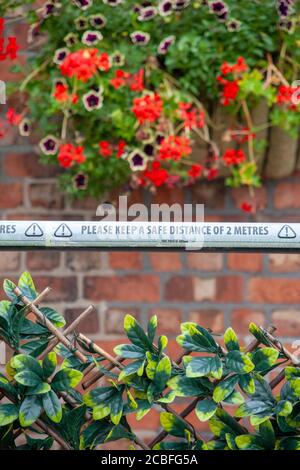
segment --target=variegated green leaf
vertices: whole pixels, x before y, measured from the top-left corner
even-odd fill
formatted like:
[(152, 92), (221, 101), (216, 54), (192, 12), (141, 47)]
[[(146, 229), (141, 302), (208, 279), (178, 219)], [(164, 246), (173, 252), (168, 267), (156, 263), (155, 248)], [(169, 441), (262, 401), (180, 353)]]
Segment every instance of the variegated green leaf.
[(220, 349), (213, 337), (209, 332), (195, 323), (191, 322), (182, 323), (181, 326), (182, 335), (178, 336), (176, 340), (177, 340), (178, 344), (189, 351), (218, 353)]
[(233, 350), (228, 353), (225, 360), (225, 364), (227, 369), (238, 374), (243, 374), (251, 372), (254, 368), (255, 367), (249, 356), (239, 351), (235, 350)]
[(44, 382), (40, 382), (37, 386), (30, 388), (26, 391), (26, 395), (41, 395), (46, 393), (50, 391), (51, 389), (50, 385), (48, 383)]
[(42, 363), (43, 373), (44, 373), (44, 377), (48, 378), (49, 377), (55, 372), (57, 365), (57, 358), (56, 353), (52, 351), (53, 352), (48, 353), (46, 357), (44, 359)]
[(19, 411), (18, 407), (14, 404), (3, 404), (1, 405), (0, 406), (0, 427), (5, 426), (12, 423), (13, 422), (17, 419), (18, 419)]
[(156, 393), (159, 393), (163, 391), (171, 375), (171, 368), (172, 370), (171, 363), (169, 357), (165, 356), (159, 362), (156, 368), (153, 381), (154, 383)]
[(116, 346), (114, 349), (115, 354), (123, 357), (127, 359), (143, 359), (145, 356), (145, 350), (135, 345), (129, 344), (123, 344)]
[(220, 438), (224, 438), (227, 433), (234, 435), (234, 436), (242, 434), (245, 432), (243, 427), (231, 416), (224, 410), (219, 407), (216, 412), (209, 421), (209, 426), (214, 435)]
[(128, 314), (127, 314), (124, 319), (124, 329), (128, 337), (133, 344), (145, 350), (152, 350), (152, 345), (140, 324), (136, 321), (134, 317)]
[(275, 433), (272, 425), (270, 421), (271, 420), (267, 420), (265, 421), (259, 425), (259, 436), (262, 443), (263, 448), (267, 450), (274, 450), (276, 441), (275, 438)]
[(34, 387), (39, 385), (42, 383), (42, 379), (36, 374), (33, 372), (29, 370), (22, 370), (22, 371), (15, 374), (14, 379), (19, 383), (22, 385), (29, 387)]
[(96, 422), (96, 420), (101, 420), (110, 414), (110, 406), (108, 406), (104, 404), (100, 405), (97, 405), (97, 406), (93, 408), (93, 418)]
[(235, 442), (238, 449), (241, 450), (263, 450), (263, 448), (260, 444), (260, 441), (258, 437), (253, 435), (247, 434), (243, 434), (245, 435), (240, 435), (235, 438)]
[(22, 427), (28, 427), (36, 421), (40, 415), (42, 410), (42, 401), (40, 395), (32, 395), (34, 396), (29, 396), (24, 399), (19, 410), (19, 420)]
[(123, 380), (124, 378), (133, 374), (138, 374), (136, 375), (142, 376), (143, 374), (145, 363), (147, 361), (143, 360), (138, 360), (129, 364), (124, 367), (119, 375), (119, 381)]
[(157, 317), (158, 316), (154, 315), (149, 319), (148, 324), (147, 332), (150, 343), (153, 343), (156, 333), (157, 325)]
[(213, 357), (195, 357), (191, 358), (188, 363), (186, 369), (186, 376), (190, 378), (197, 377), (209, 376), (218, 379), (222, 378), (222, 364), (220, 359), (217, 355)]
[(249, 331), (259, 342), (260, 343), (266, 346), (271, 346), (271, 344), (270, 342), (264, 333), (259, 326), (258, 327), (255, 323), (251, 322), (249, 326)]
[(169, 380), (167, 384), (176, 394), (176, 396), (183, 397), (190, 397), (194, 396), (201, 397), (205, 397), (210, 391), (212, 387), (208, 379), (204, 378), (187, 378), (186, 376), (178, 375), (173, 377)]
[(118, 393), (110, 403), (110, 416), (111, 420), (115, 425), (119, 424), (120, 421), (122, 416), (123, 410), (123, 403), (122, 394)]
[(52, 388), (56, 391), (63, 391), (68, 390), (74, 388), (79, 384), (83, 377), (83, 373), (74, 369), (66, 369), (68, 368), (58, 371), (53, 379), (51, 383)]
[(55, 309), (48, 307), (43, 307), (39, 309), (43, 314), (51, 323), (58, 328), (61, 328), (65, 326), (66, 322), (63, 316), (56, 311)]
[(23, 370), (28, 370), (34, 373), (40, 377), (41, 378), (43, 378), (43, 370), (41, 366), (38, 361), (34, 358), (28, 355), (23, 354), (19, 354), (12, 357), (10, 363), (13, 368), (18, 372), (25, 371)]
[(237, 384), (239, 380), (239, 376), (237, 375), (233, 375), (221, 381), (215, 388), (213, 394), (213, 399), (218, 403), (224, 400), (230, 395), (231, 395)]
[(243, 374), (239, 376), (239, 385), (244, 392), (248, 394), (254, 394), (255, 392), (255, 382), (251, 374)]
[(300, 451), (300, 438), (294, 437), (284, 437), (286, 438), (279, 439), (276, 444), (276, 450), (283, 450), (287, 451), (296, 450)]
[(261, 372), (259, 371), (263, 371), (267, 370), (276, 363), (277, 359), (278, 359), (279, 353), (276, 349), (267, 347), (256, 351), (251, 355), (251, 359), (255, 366), (255, 370)]
[(21, 276), (18, 282), (18, 286), (24, 296), (25, 296), (31, 301), (33, 301), (37, 296), (37, 292), (35, 288), (34, 283), (31, 276), (29, 272), (24, 272)]
[(218, 407), (218, 406), (213, 400), (207, 399), (206, 400), (202, 400), (198, 402), (196, 407), (195, 410), (197, 416), (200, 421), (203, 422), (208, 421), (215, 413)]
[(184, 421), (176, 417), (171, 413), (166, 412), (162, 412), (160, 416), (160, 419), (161, 425), (166, 432), (171, 435), (177, 437), (185, 437), (186, 425)]
[(42, 396), (42, 401), (44, 410), (50, 420), (56, 423), (60, 422), (62, 418), (62, 408), (61, 403), (59, 399), (55, 393), (51, 390), (49, 392), (43, 395)]
[(224, 340), (226, 347), (228, 351), (239, 350), (240, 350), (238, 339), (235, 332), (234, 331), (230, 326), (226, 331), (224, 335)]

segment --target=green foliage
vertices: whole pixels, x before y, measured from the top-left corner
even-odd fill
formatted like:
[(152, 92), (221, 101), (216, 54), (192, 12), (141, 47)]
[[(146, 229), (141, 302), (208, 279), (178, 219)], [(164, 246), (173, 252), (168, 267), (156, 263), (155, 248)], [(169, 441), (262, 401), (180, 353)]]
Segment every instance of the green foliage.
[[(6, 322), (1, 337), (9, 343), (11, 331), (10, 323), (17, 312), (22, 311), (19, 332), (15, 332), (15, 353), (6, 365), (6, 374), (0, 374), (0, 391), (8, 400), (0, 404), (0, 449), (50, 449), (54, 443), (52, 437), (42, 440), (30, 434), (42, 422), (67, 443), (69, 449), (95, 449), (102, 444), (120, 439), (127, 439), (136, 445), (140, 445), (138, 437), (131, 429), (127, 418), (131, 413), (139, 420), (143, 420), (152, 409), (160, 413), (161, 428), (173, 439), (165, 438), (153, 447), (158, 450), (300, 450), (300, 368), (293, 364), (284, 365), (289, 359), (281, 345), (256, 324), (250, 324), (249, 331), (258, 340), (251, 351), (246, 351), (232, 328), (228, 328), (224, 335), (224, 343), (211, 332), (195, 323), (189, 322), (181, 324), (181, 335), (177, 337), (177, 342), (183, 349), (182, 359), (175, 363), (167, 354), (167, 337), (156, 337), (157, 319), (154, 315), (145, 328), (129, 314), (124, 317), (124, 329), (129, 342), (116, 346), (114, 352), (125, 360), (119, 361), (119, 374), (100, 365), (103, 358), (86, 347), (87, 364), (83, 364), (75, 355), (76, 348), (69, 349), (61, 345), (39, 359), (40, 354), (24, 354), (24, 344), (40, 342), (42, 337), (46, 347), (53, 338), (41, 324), (26, 319), (26, 309), (21, 299), (13, 297), (14, 289), (9, 281), (5, 281), (6, 293), (11, 300), (1, 302), (1, 314)], [(200, 422), (207, 422), (214, 437), (205, 442), (196, 427), (173, 410), (173, 403), (178, 398), (186, 397), (192, 401), (196, 416)], [(92, 364), (106, 377), (106, 382), (94, 386), (82, 393), (81, 386), (84, 368)], [(276, 395), (266, 377), (278, 367), (284, 370), (283, 383)], [(30, 295), (37, 295), (31, 277), (27, 274), (22, 276), (19, 287)], [(15, 441), (14, 435), (17, 430), (21, 433), (25, 432), (26, 440), (20, 447)], [(63, 326), (65, 322), (55, 314), (47, 317)]]

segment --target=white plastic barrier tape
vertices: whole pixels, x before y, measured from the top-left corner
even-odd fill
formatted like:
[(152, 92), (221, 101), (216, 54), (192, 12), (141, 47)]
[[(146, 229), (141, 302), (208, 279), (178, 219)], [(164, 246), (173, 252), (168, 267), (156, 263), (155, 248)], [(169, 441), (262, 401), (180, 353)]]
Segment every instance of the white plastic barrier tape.
[(300, 224), (288, 223), (229, 223), (155, 222), (118, 222), (55, 221), (0, 221), (0, 250), (53, 249), (100, 249), (111, 250), (115, 249), (124, 250), (128, 249), (141, 250), (147, 249), (160, 250), (176, 249), (181, 250), (210, 251), (265, 251), (296, 252), (300, 251)]

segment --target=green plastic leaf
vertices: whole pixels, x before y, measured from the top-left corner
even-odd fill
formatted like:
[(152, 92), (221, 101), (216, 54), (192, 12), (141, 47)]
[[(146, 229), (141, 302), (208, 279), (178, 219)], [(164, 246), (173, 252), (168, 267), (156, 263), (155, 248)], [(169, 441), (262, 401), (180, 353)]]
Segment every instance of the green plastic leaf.
[(238, 339), (234, 331), (230, 326), (226, 331), (224, 335), (224, 340), (227, 350), (230, 351), (236, 350), (240, 350)]
[(42, 399), (43, 407), (47, 415), (50, 420), (56, 423), (60, 422), (62, 418), (62, 408), (61, 403), (59, 399), (55, 393), (51, 390), (49, 392), (43, 395), (42, 394)]
[(116, 346), (114, 349), (115, 354), (119, 356), (123, 357), (127, 359), (143, 359), (145, 356), (145, 350), (135, 345), (129, 344), (123, 344)]
[(265, 421), (259, 425), (259, 434), (262, 444), (263, 448), (267, 450), (274, 450), (276, 441), (275, 437), (275, 433), (272, 425), (270, 421), (271, 420), (267, 420)]
[(57, 312), (57, 311), (52, 308), (48, 307), (44, 307), (40, 308), (40, 310), (43, 314), (52, 324), (58, 328), (61, 328), (65, 326), (66, 322), (63, 316)]
[(53, 379), (51, 384), (52, 388), (56, 391), (63, 391), (74, 388), (79, 384), (83, 377), (83, 373), (74, 369), (68, 369), (66, 368), (56, 373), (56, 374)]
[(255, 393), (255, 383), (253, 378), (251, 374), (244, 374), (239, 376), (239, 385), (244, 392), (248, 394), (252, 394)]
[(210, 382), (205, 378), (187, 378), (186, 376), (178, 375), (173, 377), (169, 380), (167, 384), (176, 394), (176, 396), (183, 397), (191, 397), (193, 396), (202, 397), (206, 397), (211, 388)]
[(124, 367), (119, 375), (119, 381), (123, 380), (124, 378), (133, 374), (138, 374), (140, 377), (143, 373), (145, 364), (145, 360), (139, 360), (129, 364)]
[(231, 434), (235, 436), (239, 435), (244, 434), (245, 430), (237, 421), (237, 420), (230, 415), (224, 410), (219, 407), (209, 421), (209, 426), (214, 435), (220, 438), (225, 438), (227, 433)]
[(218, 403), (224, 400), (230, 395), (231, 395), (235, 388), (239, 380), (239, 376), (237, 375), (233, 375), (225, 379), (216, 386), (213, 393), (213, 399)]
[(100, 405), (97, 405), (97, 406), (93, 408), (93, 418), (96, 422), (96, 420), (101, 420), (106, 417), (110, 415), (110, 406), (108, 406), (104, 404)]
[(5, 426), (14, 422), (17, 418), (18, 420), (19, 410), (17, 406), (13, 404), (3, 404), (1, 405), (0, 406), (0, 426)]
[(159, 393), (163, 391), (171, 375), (171, 368), (172, 370), (170, 358), (166, 356), (160, 360), (156, 368), (153, 382), (154, 382), (155, 389), (156, 393)]
[(29, 387), (34, 387), (39, 385), (42, 383), (42, 379), (36, 374), (33, 372), (29, 370), (23, 370), (15, 375), (14, 378), (16, 381), (22, 385)]
[(110, 417), (112, 422), (116, 425), (118, 425), (122, 417), (123, 411), (123, 403), (122, 394), (116, 394), (115, 398), (111, 401), (110, 406)]
[(204, 352), (208, 352), (215, 353), (219, 351), (219, 347), (210, 333), (206, 330), (195, 323), (191, 322), (181, 323), (181, 328), (182, 334), (176, 338), (178, 344), (182, 347), (189, 351)]
[(222, 364), (220, 359), (217, 355), (213, 357), (193, 357), (189, 362), (186, 368), (186, 376), (190, 378), (197, 377), (210, 376), (219, 380), (222, 376)]
[(34, 283), (31, 276), (29, 272), (24, 272), (21, 276), (18, 282), (18, 286), (24, 296), (25, 296), (31, 301), (35, 300), (37, 296), (37, 292), (35, 288)]
[(25, 371), (30, 371), (37, 375), (42, 379), (43, 377), (43, 370), (41, 366), (37, 360), (29, 355), (19, 354), (20, 355), (13, 356), (10, 362), (12, 367), (18, 372)]
[(264, 333), (259, 326), (258, 327), (255, 323), (251, 322), (249, 326), (249, 332), (261, 343), (268, 347), (268, 346), (272, 346), (270, 342)]
[(251, 359), (255, 366), (255, 370), (258, 371), (263, 371), (267, 370), (275, 364), (278, 358), (279, 354), (280, 353), (276, 350), (277, 349), (265, 347), (267, 348), (259, 349), (256, 351), (251, 355)]
[(291, 402), (286, 400), (287, 401), (282, 400), (280, 401), (279, 401), (275, 409), (275, 413), (279, 416), (284, 416), (284, 417), (288, 416), (292, 413), (293, 409), (293, 406)]
[(23, 401), (19, 410), (19, 420), (22, 427), (27, 427), (34, 423), (37, 420), (41, 413), (42, 409), (42, 401), (40, 396), (28, 396)]
[(45, 382), (41, 382), (41, 383), (34, 387), (29, 388), (26, 392), (26, 395), (41, 395), (46, 393), (50, 391), (51, 389), (50, 385), (49, 384)]
[(18, 297), (15, 293), (14, 290), (16, 287), (16, 285), (11, 281), (7, 279), (5, 279), (3, 283), (3, 289), (5, 293), (10, 300), (14, 301), (18, 299)]
[(154, 315), (149, 319), (148, 324), (147, 332), (150, 343), (153, 343), (156, 333), (157, 325), (157, 317), (158, 316)]
[(218, 407), (218, 405), (212, 400), (207, 399), (207, 400), (198, 401), (195, 411), (198, 418), (201, 422), (204, 422), (209, 420), (215, 413)]
[(239, 450), (263, 450), (263, 448), (260, 444), (260, 441), (258, 437), (253, 435), (247, 434), (243, 434), (245, 435), (240, 435), (235, 438), (235, 443)]
[(294, 437), (284, 437), (286, 438), (279, 439), (276, 444), (276, 450), (284, 450), (288, 451), (295, 450), (300, 450), (300, 438)]
[(167, 412), (162, 412), (160, 415), (160, 421), (161, 425), (166, 432), (171, 435), (177, 437), (185, 437), (185, 431), (187, 430), (185, 422), (176, 417), (171, 413)]
[(140, 324), (137, 322), (133, 316), (127, 314), (124, 319), (124, 329), (128, 337), (133, 344), (145, 350), (152, 350), (152, 345)]
[(52, 351), (53, 352), (48, 353), (46, 357), (44, 359), (42, 363), (43, 372), (45, 377), (47, 378), (51, 376), (55, 371), (57, 366), (57, 358), (56, 353)]
[(253, 363), (249, 357), (245, 354), (239, 351), (233, 350), (228, 353), (225, 360), (225, 364), (227, 369), (238, 374), (243, 374), (251, 372), (254, 368), (255, 367)]

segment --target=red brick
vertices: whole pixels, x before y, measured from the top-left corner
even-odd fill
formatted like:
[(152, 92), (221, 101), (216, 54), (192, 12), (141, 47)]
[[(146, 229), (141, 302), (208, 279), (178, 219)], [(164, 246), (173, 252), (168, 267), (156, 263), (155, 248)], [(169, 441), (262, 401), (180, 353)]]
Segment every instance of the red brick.
[[(192, 201), (195, 205), (196, 203), (200, 204), (204, 204), (205, 208), (212, 209), (217, 209), (222, 210), (225, 205), (225, 194), (223, 181), (219, 181), (206, 183), (201, 181), (201, 182), (192, 187)], [(204, 220), (207, 220), (206, 216)]]
[(60, 189), (58, 189), (57, 184), (53, 183), (34, 183), (29, 186), (28, 191), (29, 198), (31, 206), (34, 207), (50, 209), (62, 209), (64, 204), (64, 198)]
[(182, 321), (182, 311), (177, 309), (171, 309), (157, 308), (150, 311), (149, 310), (148, 319), (153, 315), (157, 315), (158, 319), (158, 326), (157, 331), (160, 336), (162, 334), (167, 335), (180, 335), (180, 325)]
[(250, 323), (253, 322), (259, 326), (265, 326), (265, 320), (264, 313), (260, 311), (257, 311), (249, 309), (236, 309), (232, 311), (231, 318), (231, 325), (234, 330), (239, 334), (249, 334), (249, 330), (248, 328)]
[[(231, 195), (234, 203), (237, 208), (241, 207), (242, 203), (249, 200), (249, 191), (247, 187), (241, 187), (239, 188), (235, 188), (231, 190)], [(262, 188), (255, 189), (255, 192), (256, 206), (258, 210), (264, 209), (267, 205), (268, 201), (267, 200), (267, 192), (266, 187), (260, 187)]]
[(20, 253), (14, 252), (1, 252), (0, 259), (0, 271), (4, 273), (4, 274), (8, 271), (18, 271), (20, 266)]
[(49, 271), (58, 268), (60, 263), (60, 252), (46, 251), (41, 252), (35, 251), (30, 251), (26, 256), (26, 265), (28, 270), (35, 271), (44, 271), (42, 270)]
[(287, 310), (285, 311), (279, 310), (272, 313), (272, 320), (273, 324), (277, 327), (276, 336), (285, 336), (300, 337), (300, 310)]
[(109, 308), (105, 313), (105, 333), (109, 334), (124, 335), (124, 318), (127, 313), (130, 313), (135, 319), (140, 320), (140, 313), (137, 309), (128, 307), (125, 309)]
[(97, 252), (77, 252), (73, 251), (66, 254), (66, 266), (73, 271), (79, 272), (84, 271), (99, 270), (102, 266), (102, 260), (101, 253)]
[(224, 316), (222, 311), (216, 310), (210, 309), (212, 310), (204, 310), (194, 311), (190, 312), (189, 317), (189, 321), (192, 321), (205, 328), (210, 328), (213, 332), (222, 333), (224, 332)]
[(155, 271), (162, 272), (169, 272), (176, 271), (180, 270), (182, 266), (180, 254), (178, 253), (152, 253), (150, 254), (149, 254), (151, 265)]
[[(84, 334), (95, 334), (99, 332), (99, 323), (97, 310), (94, 308), (92, 312), (84, 319), (80, 323), (77, 330)], [(65, 317), (68, 325), (72, 323), (86, 308), (86, 305), (81, 308), (70, 308), (65, 310)]]
[(77, 296), (77, 281), (75, 277), (63, 277), (39, 276), (35, 276), (34, 281), (37, 289), (40, 293), (45, 287), (50, 287), (51, 289), (47, 296), (46, 301), (49, 302), (61, 302), (72, 301), (76, 300)]
[(223, 302), (243, 302), (243, 278), (238, 276), (223, 276), (217, 278), (217, 289), (216, 300)]
[(249, 254), (245, 253), (232, 253), (227, 255), (227, 260), (228, 266), (230, 270), (238, 271), (253, 272), (257, 272), (262, 270), (263, 262), (263, 258), (261, 254), (253, 253)]
[(40, 178), (47, 177), (52, 177), (58, 175), (60, 171), (58, 166), (52, 165), (42, 165), (39, 161), (39, 156), (34, 153), (27, 154), (21, 153), (9, 153), (5, 156), (4, 163), (4, 171), (7, 175), (13, 177), (20, 177), (22, 178), (27, 176), (31, 178), (36, 177)]
[(168, 342), (168, 344), (166, 350), (166, 354), (168, 354), (170, 358), (171, 358), (175, 361), (180, 357), (181, 357), (184, 352), (184, 351), (178, 344), (176, 340), (171, 338)]
[(183, 301), (191, 302), (194, 296), (193, 287), (193, 281), (191, 277), (179, 276), (174, 276), (169, 279), (166, 284), (165, 289), (165, 299), (171, 301), (178, 301), (185, 302)]
[(274, 205), (276, 209), (300, 208), (300, 183), (295, 181), (291, 182), (281, 182), (277, 184), (274, 195)]
[(212, 301), (216, 298), (217, 294), (217, 289), (216, 291), (217, 286), (216, 279), (214, 278), (202, 278), (198, 277), (200, 278), (193, 278), (193, 283), (194, 291), (193, 300), (200, 302), (205, 301)]
[(291, 304), (296, 303), (300, 303), (300, 279), (272, 278), (255, 278), (250, 280), (248, 290), (249, 288), (249, 300), (253, 302), (262, 303), (272, 303), (270, 304), (282, 303)]
[(287, 253), (285, 254), (279, 254), (275, 253), (269, 255), (269, 268), (271, 272), (299, 272), (300, 268), (300, 255), (298, 254), (291, 254)]
[(155, 409), (151, 409), (147, 415), (145, 417), (138, 421), (135, 416), (135, 413), (132, 413), (126, 416), (129, 424), (132, 428), (135, 431), (147, 429), (148, 430), (158, 430), (160, 427), (160, 413), (159, 411)]
[(142, 258), (141, 253), (133, 252), (116, 252), (114, 253), (110, 253), (109, 256), (109, 263), (111, 268), (114, 269), (127, 270), (136, 269), (140, 269), (141, 267)]
[(160, 291), (159, 278), (152, 275), (127, 275), (129, 276), (115, 277), (87, 277), (85, 280), (85, 286), (84, 290), (86, 298), (96, 301), (101, 300), (124, 301), (130, 302), (134, 301), (141, 302), (156, 302), (160, 300)]
[(223, 255), (219, 253), (189, 253), (187, 259), (189, 268), (204, 271), (221, 271), (223, 264)]
[(20, 206), (22, 202), (22, 188), (21, 184), (17, 183), (1, 183), (0, 186), (0, 209), (5, 209), (14, 208)]

